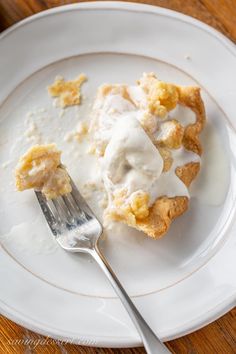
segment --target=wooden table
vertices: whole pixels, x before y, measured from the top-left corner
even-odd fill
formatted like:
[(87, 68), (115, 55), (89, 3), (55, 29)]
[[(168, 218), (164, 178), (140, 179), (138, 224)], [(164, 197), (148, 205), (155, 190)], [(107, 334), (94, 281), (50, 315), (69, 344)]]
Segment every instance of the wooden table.
[[(18, 354), (29, 353), (57, 354), (56, 353), (105, 354), (117, 353), (130, 354), (138, 354), (145, 353), (144, 348), (130, 349), (96, 349), (68, 344), (58, 343), (49, 339), (45, 341), (45, 337), (41, 336), (19, 326), (0, 315), (0, 354), (14, 353)], [(181, 354), (236, 354), (236, 308), (220, 319), (202, 329), (182, 338), (168, 342), (167, 344), (172, 353)], [(164, 7), (178, 11), (194, 17), (214, 27), (236, 42), (236, 0), (145, 0), (143, 1), (136, 1)], [(3, 30), (11, 25), (24, 18), (45, 9), (61, 5), (78, 2), (79, 1), (39, 0), (0, 0), (0, 30)]]

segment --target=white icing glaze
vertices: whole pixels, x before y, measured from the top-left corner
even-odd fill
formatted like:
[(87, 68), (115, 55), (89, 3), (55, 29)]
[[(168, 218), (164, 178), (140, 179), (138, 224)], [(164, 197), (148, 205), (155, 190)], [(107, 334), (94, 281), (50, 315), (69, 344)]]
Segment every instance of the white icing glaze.
[(174, 133), (176, 125), (175, 124), (173, 121), (165, 121), (161, 123), (160, 124), (159, 130), (154, 133), (154, 136), (156, 140), (165, 140), (167, 139)]
[(174, 119), (178, 120), (180, 124), (184, 127), (185, 127), (190, 124), (194, 124), (196, 121), (196, 115), (191, 108), (178, 104), (177, 105), (173, 110), (171, 110), (168, 114), (168, 119)]
[(199, 156), (195, 153), (191, 151), (186, 150), (185, 148), (181, 147), (182, 148), (170, 150), (172, 151), (173, 163), (172, 168), (176, 169), (176, 167), (182, 166), (190, 162), (200, 162), (201, 160)]
[(128, 86), (127, 90), (129, 95), (131, 99), (135, 104), (137, 106), (140, 108), (145, 109), (147, 105), (147, 100), (145, 94), (143, 90), (140, 86)]
[(130, 102), (122, 97), (121, 95), (115, 94), (110, 94), (103, 99), (97, 98), (93, 107), (94, 113), (94, 124), (98, 124), (99, 129), (95, 131), (94, 138), (98, 141), (102, 141), (107, 143), (110, 140), (112, 132), (112, 128), (120, 117), (128, 114), (128, 113), (136, 110), (135, 106)]
[(133, 104), (129, 101), (118, 94), (112, 94), (107, 96), (106, 96), (104, 101), (102, 105), (102, 112), (110, 115), (117, 114), (121, 114), (125, 112), (129, 112), (134, 110), (135, 108)]
[(181, 147), (181, 148), (172, 151), (173, 163), (170, 170), (161, 174), (159, 178), (156, 182), (152, 187), (151, 194), (151, 203), (155, 201), (158, 197), (165, 196), (170, 197), (181, 196), (185, 196), (190, 197), (188, 189), (182, 181), (178, 177), (175, 173), (176, 168), (184, 165), (190, 162), (200, 162), (200, 157), (196, 154)]
[(155, 183), (161, 174), (163, 169), (163, 160), (159, 152), (153, 144), (135, 117), (131, 116), (128, 120), (124, 117), (120, 118), (114, 127), (112, 136), (110, 142), (107, 147), (102, 162), (103, 178), (105, 187), (109, 194), (115, 189), (126, 189), (129, 195), (139, 189), (147, 191), (151, 190), (153, 183)]
[(50, 235), (48, 231), (45, 223), (43, 219), (43, 215), (38, 215), (32, 220), (27, 220), (27, 222), (23, 222), (16, 225), (11, 228), (9, 232), (0, 235), (0, 240), (2, 244), (6, 247), (14, 245), (14, 248), (21, 252), (25, 253), (26, 255), (33, 254), (33, 255), (42, 253), (45, 254), (54, 253), (59, 247), (57, 243), (54, 238)]

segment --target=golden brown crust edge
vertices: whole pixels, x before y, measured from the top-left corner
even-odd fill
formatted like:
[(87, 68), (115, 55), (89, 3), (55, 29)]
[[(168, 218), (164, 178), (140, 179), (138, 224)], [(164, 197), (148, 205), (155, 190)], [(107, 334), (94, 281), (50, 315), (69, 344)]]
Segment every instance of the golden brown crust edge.
[(176, 174), (182, 181), (186, 186), (187, 187), (189, 187), (194, 179), (195, 179), (197, 175), (200, 170), (200, 163), (198, 162), (191, 162), (187, 164), (186, 164), (183, 166), (177, 167), (175, 173), (176, 171)]
[[(188, 205), (189, 199), (186, 197), (178, 197), (170, 198), (166, 197), (158, 198), (150, 210), (149, 216), (141, 221), (137, 221), (137, 229), (146, 233), (149, 237), (156, 238), (160, 238), (165, 235), (174, 219), (184, 213), (188, 209)], [(192, 162), (176, 169), (176, 173), (186, 186), (189, 187), (191, 183), (196, 177), (200, 169), (200, 163), (194, 163)]]
[[(150, 214), (145, 220), (137, 221), (137, 228), (152, 238), (158, 239), (165, 235), (174, 219), (184, 213), (188, 208), (189, 199), (186, 197), (176, 197), (172, 198), (163, 197), (158, 198), (150, 210)], [(204, 105), (200, 93), (200, 87), (184, 87), (178, 86), (179, 98), (179, 103), (192, 109), (196, 115), (196, 122), (187, 126), (184, 132), (183, 145), (186, 149), (191, 151), (200, 155), (202, 154), (202, 149), (199, 136), (204, 126), (206, 118)], [(200, 169), (200, 163), (196, 162), (192, 162), (176, 168), (176, 174), (188, 188), (191, 183), (196, 177)]]
[(178, 197), (170, 198), (166, 197), (162, 197), (157, 199), (153, 206), (150, 209), (149, 215), (146, 219), (141, 221), (137, 221), (137, 229), (141, 230), (150, 237), (156, 239), (161, 238), (168, 230), (171, 224), (174, 219), (182, 214), (187, 210), (188, 206), (189, 199), (186, 197)]
[(184, 134), (183, 141), (183, 145), (186, 149), (194, 152), (201, 156), (202, 152), (201, 142), (200, 144), (199, 136), (204, 126), (206, 120), (205, 111), (204, 105), (200, 93), (200, 87), (184, 87), (178, 86), (179, 98), (179, 103), (192, 109), (196, 115), (196, 123), (188, 125), (185, 129)]

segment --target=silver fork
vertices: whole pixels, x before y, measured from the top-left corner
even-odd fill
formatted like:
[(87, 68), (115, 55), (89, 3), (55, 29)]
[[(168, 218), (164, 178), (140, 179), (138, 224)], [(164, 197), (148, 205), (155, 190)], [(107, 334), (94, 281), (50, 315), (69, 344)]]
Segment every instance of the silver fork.
[(69, 252), (80, 252), (89, 253), (97, 262), (109, 280), (112, 286), (122, 302), (139, 333), (147, 353), (153, 354), (154, 353), (162, 354), (171, 352), (167, 348), (158, 338), (143, 318), (124, 289), (105, 258), (98, 248), (98, 240), (103, 231), (101, 225), (79, 192), (71, 179), (72, 192), (65, 196), (56, 198), (48, 201), (41, 192), (35, 191), (38, 201), (50, 228), (57, 241), (63, 249)]

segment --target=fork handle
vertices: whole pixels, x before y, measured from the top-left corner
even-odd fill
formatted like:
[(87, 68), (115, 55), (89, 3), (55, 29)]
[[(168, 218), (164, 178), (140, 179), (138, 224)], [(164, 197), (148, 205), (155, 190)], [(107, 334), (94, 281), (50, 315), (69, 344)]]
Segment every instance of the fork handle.
[(138, 331), (143, 342), (145, 348), (148, 354), (164, 354), (171, 353), (167, 348), (158, 338), (143, 318), (137, 309), (124, 289), (108, 263), (106, 259), (97, 247), (90, 252), (93, 257), (97, 262), (107, 277), (115, 291), (119, 297)]

